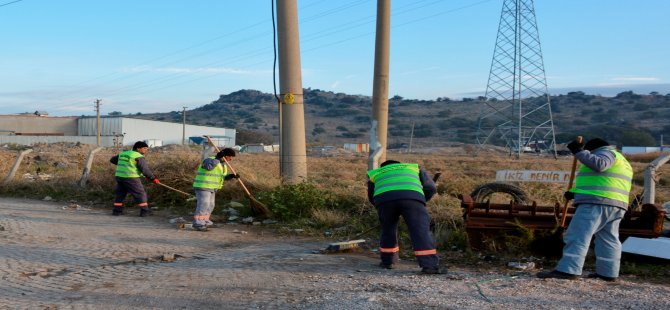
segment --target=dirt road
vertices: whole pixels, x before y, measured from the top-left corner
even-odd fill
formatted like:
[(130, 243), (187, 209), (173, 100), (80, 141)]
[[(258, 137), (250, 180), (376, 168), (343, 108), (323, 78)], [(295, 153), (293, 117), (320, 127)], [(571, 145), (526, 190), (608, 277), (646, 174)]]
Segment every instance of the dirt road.
[[(627, 279), (615, 285), (587, 278), (576, 281), (540, 280), (533, 277), (533, 273), (515, 273), (503, 270), (495, 273), (481, 273), (455, 268), (442, 275), (420, 275), (413, 261), (404, 262), (396, 270), (382, 270), (377, 267), (377, 258), (370, 253), (325, 255), (314, 253), (326, 247), (327, 242), (313, 239), (278, 236), (267, 230), (241, 225), (227, 225), (204, 232), (178, 230), (163, 217), (141, 218), (133, 214), (113, 218), (107, 210), (68, 207), (67, 203), (14, 199), (0, 199), (0, 308), (75, 309), (202, 309), (272, 308), (291, 309), (378, 309), (387, 308), (410, 309), (432, 308), (449, 309), (670, 309), (670, 286), (634, 282)], [(161, 260), (164, 254), (175, 254), (176, 259), (170, 262)]]

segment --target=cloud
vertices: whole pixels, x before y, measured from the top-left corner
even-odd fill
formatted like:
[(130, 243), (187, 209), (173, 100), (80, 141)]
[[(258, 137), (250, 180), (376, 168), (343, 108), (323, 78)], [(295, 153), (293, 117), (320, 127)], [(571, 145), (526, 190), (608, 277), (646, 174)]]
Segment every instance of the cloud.
[(651, 82), (660, 81), (660, 79), (655, 77), (615, 77), (617, 78), (612, 78), (613, 81), (617, 81), (634, 82), (640, 81), (643, 82)]
[(330, 88), (335, 89), (340, 85), (340, 81), (337, 81), (333, 82), (330, 86)]

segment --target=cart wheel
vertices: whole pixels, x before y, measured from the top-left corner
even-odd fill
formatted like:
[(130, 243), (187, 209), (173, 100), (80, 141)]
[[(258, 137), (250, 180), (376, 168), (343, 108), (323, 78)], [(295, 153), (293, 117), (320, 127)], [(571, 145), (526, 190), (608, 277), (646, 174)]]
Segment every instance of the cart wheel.
[(527, 200), (527, 196), (521, 188), (517, 186), (505, 183), (499, 183), (495, 182), (493, 183), (488, 183), (481, 185), (474, 189), (470, 195), (477, 203), (481, 203), (491, 199), (492, 195), (495, 193), (499, 193), (508, 194), (516, 204), (526, 204)]

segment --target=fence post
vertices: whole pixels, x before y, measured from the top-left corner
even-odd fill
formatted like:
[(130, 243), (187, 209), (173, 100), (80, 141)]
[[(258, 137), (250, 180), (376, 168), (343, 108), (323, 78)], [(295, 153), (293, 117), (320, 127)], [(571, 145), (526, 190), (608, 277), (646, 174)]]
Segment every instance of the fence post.
[(103, 147), (98, 147), (90, 151), (87, 159), (86, 164), (81, 177), (78, 183), (79, 187), (85, 188), (88, 177), (90, 174), (91, 169), (94, 157), (94, 154), (101, 150), (102, 148)]
[(33, 151), (32, 149), (28, 149), (20, 152), (12, 168), (2, 184), (5, 185), (9, 183), (12, 180), (16, 173), (25, 155)]

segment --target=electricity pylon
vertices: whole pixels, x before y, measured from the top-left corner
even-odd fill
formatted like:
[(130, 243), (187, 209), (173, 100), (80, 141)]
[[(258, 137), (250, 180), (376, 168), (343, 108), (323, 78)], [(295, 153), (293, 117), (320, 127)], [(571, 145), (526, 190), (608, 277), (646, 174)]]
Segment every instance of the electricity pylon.
[(504, 145), (519, 158), (523, 152), (552, 152), (556, 157), (554, 128), (539, 36), (536, 20), (533, 0), (504, 0), (485, 97), (486, 99), (478, 120), (477, 142), (481, 148), (485, 144)]

